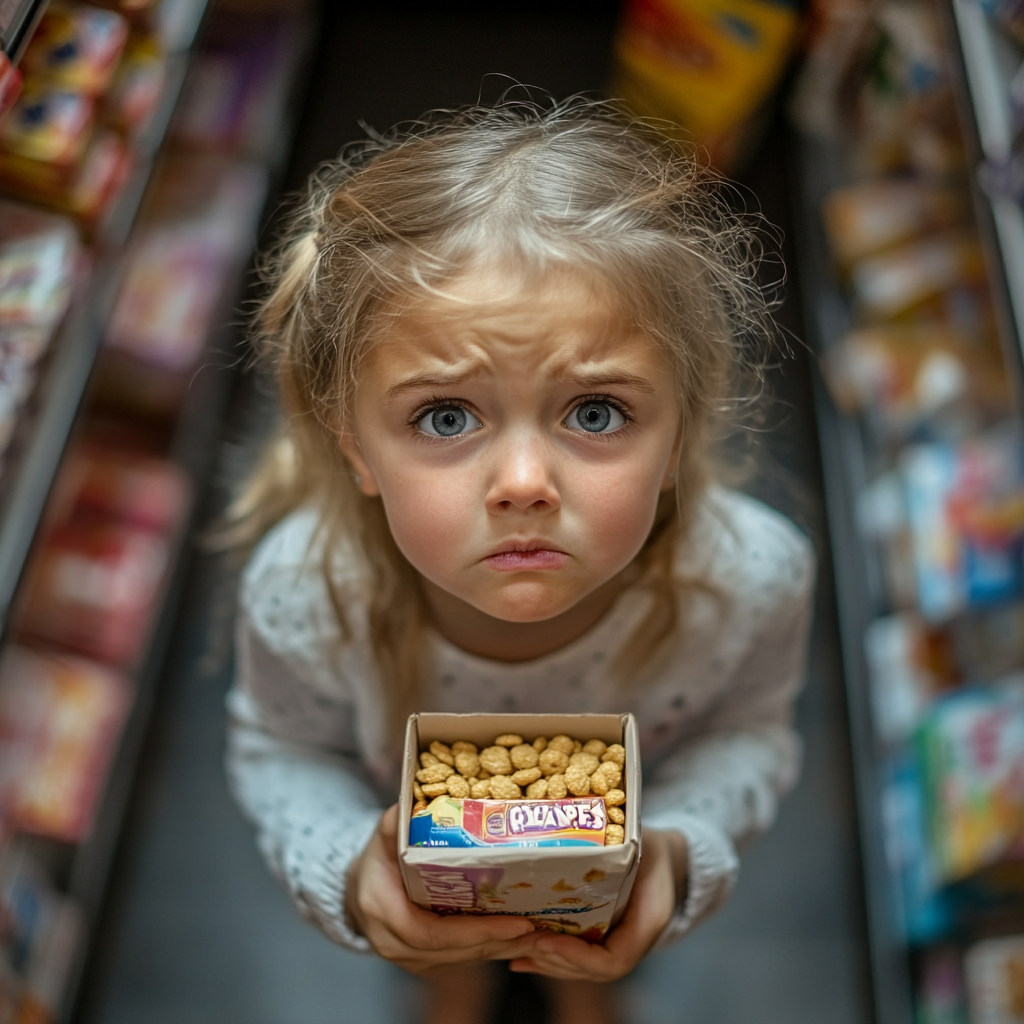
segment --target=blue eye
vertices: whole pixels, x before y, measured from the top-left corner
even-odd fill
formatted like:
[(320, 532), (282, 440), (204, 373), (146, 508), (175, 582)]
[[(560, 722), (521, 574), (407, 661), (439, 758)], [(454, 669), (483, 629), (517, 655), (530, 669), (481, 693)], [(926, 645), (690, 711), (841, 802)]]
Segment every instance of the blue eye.
[(615, 431), (625, 424), (625, 417), (619, 410), (609, 403), (597, 401), (587, 401), (578, 406), (570, 415), (569, 420), (581, 429), (589, 433), (607, 433)]
[(443, 406), (432, 409), (418, 420), (417, 425), (423, 432), (431, 436), (448, 437), (454, 437), (478, 429), (481, 425), (478, 419), (467, 410), (459, 406)]

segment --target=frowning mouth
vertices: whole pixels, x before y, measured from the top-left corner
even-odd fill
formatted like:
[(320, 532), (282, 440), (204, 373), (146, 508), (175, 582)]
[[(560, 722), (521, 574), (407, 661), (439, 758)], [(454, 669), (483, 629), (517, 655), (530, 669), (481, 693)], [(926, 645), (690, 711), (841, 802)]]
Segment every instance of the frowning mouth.
[(511, 541), (501, 545), (497, 550), (485, 558), (485, 562), (495, 571), (538, 571), (559, 569), (565, 565), (569, 557), (566, 553), (555, 547), (549, 542), (542, 540), (529, 540), (527, 541)]

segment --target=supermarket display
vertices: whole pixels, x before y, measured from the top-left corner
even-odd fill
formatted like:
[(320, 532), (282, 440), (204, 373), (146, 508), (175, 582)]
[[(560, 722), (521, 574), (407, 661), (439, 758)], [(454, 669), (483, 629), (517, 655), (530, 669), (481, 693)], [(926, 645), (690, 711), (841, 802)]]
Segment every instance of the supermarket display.
[[(997, 974), (995, 953), (982, 969), (971, 951), (1021, 932), (1024, 910), (1024, 440), (1020, 418), (1020, 346), (1007, 311), (1006, 277), (985, 218), (980, 186), (993, 180), (991, 166), (976, 174), (972, 139), (976, 126), (958, 115), (955, 21), (928, 3), (888, 1), (881, 4), (821, 4), (808, 59), (794, 93), (793, 112), (802, 131), (803, 282), (827, 391), (818, 396), (831, 525), (837, 552), (837, 578), (867, 886), (877, 1016), (880, 1020), (967, 1024), (1024, 1019), (978, 977)], [(989, 13), (1002, 24), (1014, 21), (1017, 5), (1003, 3)]]
[(32, 388), (36, 369), (66, 311), (79, 267), (80, 247), (73, 225), (61, 218), (41, 213), (30, 208), (0, 200), (0, 474), (3, 466), (3, 454), (13, 435), (16, 418)]
[(200, 0), (102, 0), (94, 4), (52, 2), (22, 51), (23, 91), (0, 125), (0, 577), (16, 591), (0, 617), (0, 783), (0, 1020), (44, 1022), (68, 1017), (88, 951), (161, 668), (196, 498), (214, 451), (210, 442), (224, 412), (232, 375), (205, 369), (228, 366), (233, 339), (219, 332), (234, 310), (272, 175), (280, 172), (289, 134), (286, 120), (308, 22), (306, 4), (262, 5), (259, 12), (213, 4), (193, 63), (196, 80), (184, 77), (188, 47), (205, 6)]
[(798, 5), (778, 0), (630, 0), (625, 4), (616, 44), (616, 66), (611, 92), (624, 98), (638, 114), (678, 124), (714, 165), (727, 169), (738, 162), (756, 139), (759, 125), (756, 117), (783, 73), (799, 29)]

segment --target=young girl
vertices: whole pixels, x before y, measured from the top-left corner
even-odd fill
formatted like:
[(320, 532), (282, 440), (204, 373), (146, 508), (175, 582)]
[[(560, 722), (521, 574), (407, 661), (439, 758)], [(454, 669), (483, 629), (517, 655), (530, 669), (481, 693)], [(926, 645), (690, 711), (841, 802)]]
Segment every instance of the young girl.
[[(258, 829), (260, 848), (302, 912), (340, 945), (375, 952), (438, 985), (427, 1016), (450, 1023), (485, 1019), (490, 960), (548, 977), (558, 1021), (612, 1019), (603, 983), (626, 975), (653, 946), (679, 939), (722, 903), (736, 882), (738, 843), (768, 826), (799, 765), (790, 709), (802, 675), (813, 573), (810, 546), (789, 522), (759, 503), (712, 482), (711, 449), (721, 422), (736, 407), (744, 338), (768, 336), (770, 320), (753, 276), (755, 245), (748, 228), (715, 198), (714, 183), (682, 149), (602, 104), (574, 101), (545, 108), (516, 102), (459, 112), (350, 150), (322, 171), (274, 270), (258, 325), (283, 396), (286, 422), (239, 508), (242, 525), (261, 539), (243, 577), (238, 634), (238, 679), (231, 696), (229, 771), (237, 798)], [(439, 917), (408, 903), (396, 864), (396, 796), (403, 721), (411, 711), (634, 712), (640, 724), (643, 761), (643, 860), (627, 913), (601, 946), (539, 930), (519, 917)]]

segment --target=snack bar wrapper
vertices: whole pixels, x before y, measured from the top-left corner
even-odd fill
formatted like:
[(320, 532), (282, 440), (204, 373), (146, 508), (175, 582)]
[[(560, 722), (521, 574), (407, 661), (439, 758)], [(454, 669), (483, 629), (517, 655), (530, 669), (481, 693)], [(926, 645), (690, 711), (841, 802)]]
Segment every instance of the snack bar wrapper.
[(448, 796), (434, 798), (426, 810), (410, 818), (409, 845), (413, 847), (468, 847), (497, 845), (527, 847), (604, 846), (607, 815), (603, 798), (595, 796), (557, 800), (518, 800), (512, 801), (459, 799)]

